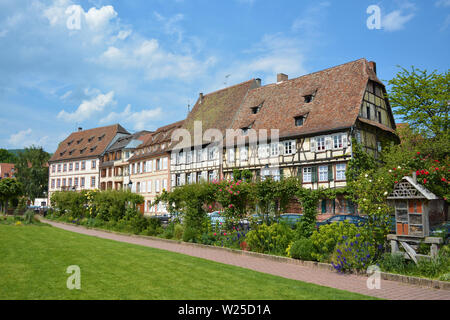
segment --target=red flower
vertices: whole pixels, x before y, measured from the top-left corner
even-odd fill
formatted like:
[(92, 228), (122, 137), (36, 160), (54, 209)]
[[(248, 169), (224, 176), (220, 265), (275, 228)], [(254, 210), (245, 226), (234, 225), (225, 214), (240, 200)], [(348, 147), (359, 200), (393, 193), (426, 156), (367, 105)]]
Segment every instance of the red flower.
[(416, 173), (416, 175), (420, 175), (421, 174), (419, 170), (417, 170)]
[(393, 182), (396, 184), (399, 182), (397, 181)]
[(446, 178), (444, 177), (440, 180), (444, 182), (446, 181)]
[(214, 233), (214, 236), (217, 236), (217, 233)]
[(427, 181), (427, 180), (426, 177), (423, 181), (426, 185)]
[(395, 166), (393, 169), (394, 170), (396, 170)]
[(420, 152), (417, 152), (418, 155), (420, 155)]

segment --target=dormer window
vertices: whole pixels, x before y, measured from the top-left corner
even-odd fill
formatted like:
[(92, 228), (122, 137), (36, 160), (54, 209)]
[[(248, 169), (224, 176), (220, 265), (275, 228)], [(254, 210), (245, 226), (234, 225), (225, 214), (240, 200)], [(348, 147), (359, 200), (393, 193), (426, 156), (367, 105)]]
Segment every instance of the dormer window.
[(91, 142), (95, 137), (96, 136), (91, 136), (88, 140), (88, 142)]
[(304, 97), (304, 101), (305, 103), (309, 103), (313, 101), (314, 97), (313, 95), (305, 95)]
[(295, 120), (295, 126), (299, 127), (302, 126), (303, 126), (305, 120), (305, 116), (298, 116), (294, 118)]
[(77, 139), (77, 144), (80, 144), (82, 142), (83, 138), (82, 138), (78, 140)]
[(101, 141), (105, 136), (105, 134), (101, 135), (103, 136), (98, 137), (98, 141)]
[(257, 114), (260, 110), (262, 106), (262, 104), (259, 105), (251, 108), (252, 114)]
[(93, 152), (97, 147), (98, 146), (94, 146), (90, 148), (90, 152)]
[(80, 150), (80, 154), (83, 154), (86, 149), (86, 147)]
[(74, 141), (75, 140), (73, 140), (72, 140), (67, 143), (69, 147)]

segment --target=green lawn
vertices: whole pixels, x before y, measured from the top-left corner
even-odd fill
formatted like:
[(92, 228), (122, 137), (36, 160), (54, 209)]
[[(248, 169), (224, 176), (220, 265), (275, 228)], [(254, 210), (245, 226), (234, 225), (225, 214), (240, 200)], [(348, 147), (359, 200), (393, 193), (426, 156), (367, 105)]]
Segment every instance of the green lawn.
[[(171, 252), (82, 235), (47, 226), (25, 225), (20, 226), (8, 225), (0, 225), (0, 299), (199, 299), (373, 299), (365, 296), (270, 275)], [(70, 265), (78, 265), (81, 269), (81, 290), (69, 290), (66, 286), (68, 275), (65, 270)]]

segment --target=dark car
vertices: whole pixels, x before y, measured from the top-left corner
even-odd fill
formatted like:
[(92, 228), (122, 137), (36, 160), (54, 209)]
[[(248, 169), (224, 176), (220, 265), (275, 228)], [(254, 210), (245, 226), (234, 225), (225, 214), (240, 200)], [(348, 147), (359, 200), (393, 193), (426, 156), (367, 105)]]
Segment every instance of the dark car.
[(333, 223), (346, 221), (359, 227), (364, 225), (366, 223), (367, 219), (363, 217), (354, 215), (335, 215), (323, 221), (319, 222), (316, 223), (316, 228), (320, 228), (320, 226)]
[(298, 222), (302, 220), (300, 219), (304, 216), (301, 214), (297, 214), (289, 213), (287, 214), (281, 214), (279, 220), (279, 222), (284, 222), (290, 226), (292, 228), (294, 228), (297, 223)]
[(435, 237), (441, 237), (443, 238), (445, 243), (449, 243), (450, 239), (449, 234), (450, 236), (450, 221), (448, 221), (441, 224), (434, 226), (430, 228), (430, 236)]

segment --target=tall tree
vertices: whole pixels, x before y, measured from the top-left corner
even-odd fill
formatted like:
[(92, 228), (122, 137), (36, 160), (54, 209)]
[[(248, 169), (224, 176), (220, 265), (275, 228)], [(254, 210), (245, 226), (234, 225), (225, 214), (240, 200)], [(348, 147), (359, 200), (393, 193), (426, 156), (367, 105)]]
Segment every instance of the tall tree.
[(48, 188), (48, 168), (47, 163), (50, 157), (50, 155), (41, 148), (43, 147), (37, 147), (33, 145), (32, 147), (26, 148), (23, 152), (19, 153), (16, 163), (15, 162), (16, 176), (17, 180), (22, 184), (24, 195), (34, 202), (34, 199), (44, 196)]
[(12, 178), (6, 178), (0, 180), (0, 199), (2, 210), (2, 211), (6, 213), (8, 205), (8, 202), (21, 195), (22, 191), (22, 187), (20, 183), (16, 179)]
[(391, 87), (389, 94), (390, 103), (395, 113), (401, 116), (404, 121), (408, 122), (411, 128), (423, 135), (425, 137), (435, 137), (444, 134), (448, 135), (449, 130), (450, 92), (450, 73), (447, 71), (441, 74), (436, 71), (429, 73), (425, 70), (421, 70), (412, 66), (410, 71), (404, 68), (391, 80), (388, 83)]
[(5, 149), (0, 149), (0, 163), (14, 163), (16, 160), (16, 156), (12, 153)]

